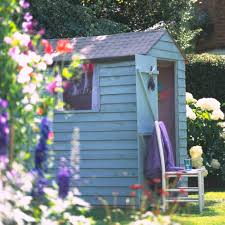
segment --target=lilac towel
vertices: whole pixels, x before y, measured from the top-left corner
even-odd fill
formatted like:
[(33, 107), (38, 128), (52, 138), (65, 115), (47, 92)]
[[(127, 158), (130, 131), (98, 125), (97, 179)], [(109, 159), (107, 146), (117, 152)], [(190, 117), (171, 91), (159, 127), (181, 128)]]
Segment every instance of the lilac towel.
[[(156, 131), (155, 126), (149, 143), (147, 149), (147, 153), (145, 158), (144, 173), (144, 174), (147, 179), (160, 178), (161, 176), (161, 166), (159, 150), (157, 140)], [(160, 121), (159, 124), (162, 139), (164, 154), (166, 171), (174, 171), (184, 170), (183, 168), (175, 166), (173, 151), (170, 139), (169, 138), (167, 130), (163, 122)]]

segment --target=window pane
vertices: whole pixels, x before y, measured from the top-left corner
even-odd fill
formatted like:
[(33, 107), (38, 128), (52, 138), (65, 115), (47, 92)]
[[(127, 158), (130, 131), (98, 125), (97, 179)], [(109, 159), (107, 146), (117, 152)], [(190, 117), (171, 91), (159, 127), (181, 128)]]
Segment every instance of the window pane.
[(92, 90), (93, 70), (93, 64), (83, 64), (82, 69), (83, 73), (82, 74), (81, 79), (77, 80), (77, 77), (73, 77), (68, 81), (64, 81), (64, 89), (63, 98), (65, 105), (64, 109), (83, 110), (91, 110), (92, 108)]

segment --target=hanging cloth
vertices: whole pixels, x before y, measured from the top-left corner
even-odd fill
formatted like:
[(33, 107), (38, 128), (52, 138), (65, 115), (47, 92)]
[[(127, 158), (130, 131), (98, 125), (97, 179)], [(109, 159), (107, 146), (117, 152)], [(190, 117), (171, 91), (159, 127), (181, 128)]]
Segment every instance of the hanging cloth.
[[(147, 179), (161, 178), (162, 174), (161, 169), (161, 164), (159, 150), (157, 140), (156, 131), (155, 126), (149, 143), (147, 147), (147, 153), (145, 158), (144, 169), (144, 174)], [(184, 168), (175, 166), (175, 162), (171, 142), (166, 128), (164, 123), (160, 120), (159, 124), (163, 146), (165, 162), (165, 165), (166, 171), (175, 171), (184, 170)]]

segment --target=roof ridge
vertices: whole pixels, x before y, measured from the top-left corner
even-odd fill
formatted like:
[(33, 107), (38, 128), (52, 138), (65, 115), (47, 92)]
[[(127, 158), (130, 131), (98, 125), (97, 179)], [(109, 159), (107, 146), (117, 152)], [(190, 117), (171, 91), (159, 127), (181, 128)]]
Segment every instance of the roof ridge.
[(88, 36), (79, 36), (71, 38), (53, 38), (47, 39), (51, 41), (61, 40), (65, 39), (66, 40), (83, 39), (90, 38), (105, 37), (114, 36), (118, 36), (127, 34), (131, 35), (133, 34), (148, 33), (165, 32), (168, 30), (164, 28), (161, 28), (161, 29), (146, 31), (140, 31), (124, 32), (112, 34), (104, 34), (100, 35)]

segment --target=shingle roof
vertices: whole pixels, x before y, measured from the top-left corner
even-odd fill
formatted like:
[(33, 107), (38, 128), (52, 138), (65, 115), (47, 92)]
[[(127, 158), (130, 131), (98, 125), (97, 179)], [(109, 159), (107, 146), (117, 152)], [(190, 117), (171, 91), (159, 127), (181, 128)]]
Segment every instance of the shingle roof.
[[(99, 59), (108, 58), (123, 57), (132, 56), (136, 54), (147, 54), (148, 52), (153, 46), (161, 37), (166, 31), (164, 30), (157, 30), (159, 31), (139, 32), (122, 33), (118, 34), (87, 37), (83, 37), (75, 38), (71, 39), (71, 42), (74, 46), (75, 52), (82, 55), (87, 59)], [(57, 41), (56, 40), (52, 40), (53, 44)]]

